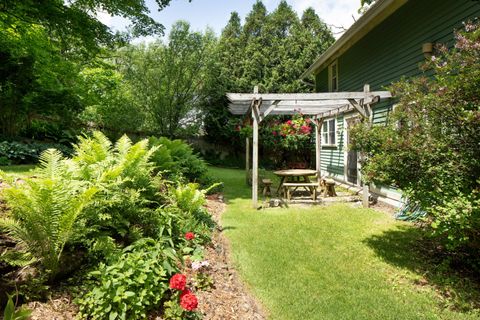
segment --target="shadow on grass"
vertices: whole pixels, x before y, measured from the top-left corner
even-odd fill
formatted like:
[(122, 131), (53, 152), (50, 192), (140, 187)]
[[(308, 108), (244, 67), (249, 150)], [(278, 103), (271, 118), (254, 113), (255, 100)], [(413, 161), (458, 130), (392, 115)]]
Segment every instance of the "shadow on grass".
[(411, 226), (402, 226), (396, 229), (386, 231), (379, 235), (375, 235), (363, 240), (377, 255), (386, 262), (394, 266), (410, 270), (418, 276), (411, 279), (412, 283), (419, 289), (424, 286), (432, 286), (438, 294), (440, 304), (444, 307), (448, 307), (463, 312), (468, 312), (474, 310), (480, 311), (480, 276), (470, 271), (467, 265), (461, 265), (458, 260), (446, 255), (437, 245), (430, 240), (425, 238), (424, 233), (421, 229)]

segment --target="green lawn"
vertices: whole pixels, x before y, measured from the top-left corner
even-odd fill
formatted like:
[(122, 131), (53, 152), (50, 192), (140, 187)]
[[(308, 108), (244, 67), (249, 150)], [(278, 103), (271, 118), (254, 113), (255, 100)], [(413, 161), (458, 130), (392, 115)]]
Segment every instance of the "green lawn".
[(0, 166), (0, 170), (8, 174), (9, 174), (20, 177), (25, 176), (32, 175), (36, 165), (12, 165), (10, 166)]
[(225, 183), (225, 196), (228, 206), (222, 221), (225, 232), (231, 243), (233, 260), (243, 279), (265, 308), (271, 319), (479, 319), (479, 313), (455, 311), (447, 306), (451, 301), (441, 297), (436, 291), (448, 291), (456, 297), (456, 306), (469, 305), (471, 297), (451, 283), (445, 283), (428, 271), (431, 267), (415, 249), (421, 235), (418, 230), (405, 223), (395, 221), (386, 214), (367, 209), (354, 209), (348, 204), (323, 207), (255, 210), (251, 208), (250, 191), (246, 186), (244, 172), (240, 170), (211, 168), (212, 173)]

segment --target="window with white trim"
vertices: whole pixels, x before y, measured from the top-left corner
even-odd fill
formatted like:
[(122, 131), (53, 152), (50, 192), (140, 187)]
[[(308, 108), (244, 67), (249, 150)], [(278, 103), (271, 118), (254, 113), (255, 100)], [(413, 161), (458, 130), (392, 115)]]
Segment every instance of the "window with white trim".
[(323, 122), (322, 131), (322, 145), (327, 146), (335, 146), (336, 144), (336, 119), (329, 119), (331, 120), (326, 120)]
[(338, 62), (336, 61), (329, 66), (329, 91), (332, 92), (337, 92), (338, 90)]

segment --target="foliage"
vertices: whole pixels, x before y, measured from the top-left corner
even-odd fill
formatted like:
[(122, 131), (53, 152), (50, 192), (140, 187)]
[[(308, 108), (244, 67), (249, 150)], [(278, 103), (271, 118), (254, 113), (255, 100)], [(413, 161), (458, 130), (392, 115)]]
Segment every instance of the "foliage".
[(177, 271), (177, 258), (174, 251), (151, 239), (144, 238), (124, 249), (121, 255), (111, 259), (108, 264), (101, 263), (97, 269), (89, 274), (92, 281), (87, 287), (84, 293), (74, 301), (80, 306), (79, 317), (87, 317), (91, 319), (146, 319), (148, 311), (158, 307), (168, 287), (168, 276)]
[(158, 231), (158, 224), (157, 217), (154, 212), (154, 207), (158, 197), (156, 197), (157, 187), (152, 176), (153, 170), (153, 165), (150, 160), (156, 148), (148, 148), (148, 140), (142, 140), (134, 144), (125, 134), (114, 145), (102, 132), (94, 132), (91, 137), (79, 137), (79, 143), (74, 146), (75, 151), (72, 159), (68, 161), (68, 175), (70, 179), (87, 182), (96, 186), (99, 190), (94, 203), (87, 208), (76, 240), (82, 242), (89, 247), (99, 245), (96, 241), (110, 237), (114, 239), (131, 242), (142, 236), (154, 236)]
[(39, 159), (40, 156), (45, 150), (54, 148), (55, 149), (61, 151), (63, 155), (71, 155), (72, 149), (62, 144), (50, 143), (40, 143), (36, 142), (28, 143), (23, 143), (15, 141), (10, 142), (4, 141), (0, 143), (0, 158), (4, 158), (6, 163), (4, 164), (7, 165), (13, 163), (17, 164), (26, 163), (36, 163)]
[(78, 220), (83, 211), (84, 207), (88, 205), (97, 191), (95, 187), (89, 187), (80, 183), (63, 179), (61, 175), (63, 169), (62, 156), (57, 150), (49, 149), (40, 156), (41, 167), (40, 172), (41, 179), (27, 178), (24, 183), (2, 190), (2, 195), (11, 209), (11, 211), (7, 216), (0, 218), (0, 228), (18, 244), (10, 255), (4, 255), (3, 258), (13, 262), (24, 264), (38, 261), (44, 270), (48, 272), (50, 278), (54, 278), (58, 272), (62, 252), (67, 241), (71, 238)]
[(145, 121), (145, 113), (136, 102), (133, 98), (133, 89), (130, 83), (125, 81), (124, 77), (119, 71), (115, 70), (115, 65), (105, 62), (100, 64), (85, 68), (80, 73), (80, 78), (82, 93), (82, 102), (86, 107), (80, 115), (80, 119), (85, 125), (106, 131), (111, 136), (118, 138), (120, 133), (136, 132), (140, 132)]
[[(152, 161), (155, 165), (157, 170), (163, 173), (168, 179), (180, 179), (184, 178), (189, 182), (199, 183), (202, 187), (207, 188), (211, 187), (216, 182), (210, 175), (206, 164), (199, 156), (195, 154), (191, 146), (181, 140), (173, 140), (163, 137), (157, 138), (151, 136), (149, 140), (150, 146), (157, 148), (152, 157)], [(220, 190), (220, 186), (213, 189), (209, 189), (211, 192)]]
[(119, 50), (117, 61), (119, 71), (131, 86), (132, 98), (135, 104), (141, 106), (146, 118), (142, 127), (147, 131), (171, 138), (198, 133), (200, 115), (200, 105), (206, 98), (204, 90), (207, 70), (211, 68), (211, 51), (215, 44), (215, 38), (212, 31), (201, 33), (191, 31), (190, 26), (187, 22), (179, 21), (173, 25), (166, 44), (159, 41), (154, 42), (148, 45), (131, 45)]
[(315, 59), (333, 43), (334, 39), (332, 33), (312, 8), (306, 9), (300, 19), (286, 1), (281, 1), (274, 12), (268, 13), (262, 1), (257, 1), (253, 6), (251, 11), (247, 16), (243, 26), (238, 15), (234, 12), (222, 33), (215, 52), (217, 66), (211, 70), (210, 94), (211, 98), (205, 108), (205, 128), (208, 139), (216, 143), (242, 143), (235, 131), (236, 120), (232, 121), (233, 116), (229, 114), (225, 97), (225, 92), (252, 92), (254, 86), (258, 85), (262, 92), (311, 92), (313, 87), (300, 80), (300, 75), (313, 63)]
[(4, 311), (3, 319), (6, 320), (26, 320), (30, 318), (30, 315), (32, 311), (28, 309), (22, 308), (18, 310), (15, 310), (15, 305), (13, 301), (13, 299), (14, 295), (12, 295), (8, 294), (8, 301)]
[(0, 70), (0, 134), (9, 137), (14, 137), (26, 133), (35, 134), (36, 123), (50, 123), (60, 131), (71, 127), (79, 110), (81, 109), (76, 90), (76, 82), (79, 65), (73, 61), (67, 59), (59, 47), (57, 42), (49, 38), (47, 30), (40, 26), (27, 23), (13, 16), (6, 16), (1, 12), (0, 17), (0, 28), (2, 32), (0, 39), (0, 55), (2, 62)]
[[(59, 40), (63, 48), (68, 49), (74, 47), (86, 54), (96, 53), (102, 46), (111, 45), (116, 41), (128, 39), (125, 34), (113, 34), (112, 30), (98, 20), (98, 13), (104, 13), (129, 19), (133, 24), (128, 28), (132, 36), (144, 36), (163, 33), (163, 26), (148, 16), (149, 11), (144, 0), (123, 0), (113, 1), (99, 0), (95, 1), (83, 0), (72, 0), (67, 3), (60, 0), (51, 0), (40, 2), (33, 0), (20, 1), (6, 0), (0, 6), (2, 14), (0, 18), (5, 25), (14, 27), (18, 20), (28, 24), (41, 26), (48, 30), (50, 36)], [(167, 6), (171, 0), (155, 0), (160, 10)]]
[(480, 74), (480, 34), (479, 23), (465, 23), (465, 30), (456, 33), (456, 43), (454, 48), (449, 50), (444, 46), (437, 47), (437, 55), (432, 57), (424, 68), (433, 77), (422, 77), (395, 83), (391, 88), (397, 96), (399, 100), (385, 127), (375, 126), (371, 128), (367, 124), (360, 125), (352, 131), (354, 149), (366, 152), (366, 161), (362, 166), (363, 176), (370, 181), (387, 185), (392, 184), (400, 187), (410, 201), (419, 205), (428, 215), (426, 220), (433, 235), (443, 240), (448, 249), (454, 250), (463, 247), (477, 248), (480, 244), (480, 181), (478, 177), (480, 170), (480, 130), (479, 88)]

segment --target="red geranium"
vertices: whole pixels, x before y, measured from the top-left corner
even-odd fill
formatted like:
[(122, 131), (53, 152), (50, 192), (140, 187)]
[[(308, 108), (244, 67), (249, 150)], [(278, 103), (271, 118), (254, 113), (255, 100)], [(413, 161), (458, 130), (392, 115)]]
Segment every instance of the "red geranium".
[(189, 289), (185, 289), (185, 291), (184, 289), (180, 295), (180, 299), (187, 294), (191, 294), (191, 291)]
[(192, 232), (187, 232), (185, 235), (185, 239), (187, 240), (191, 240), (195, 238), (195, 234)]
[(180, 306), (184, 309), (188, 311), (192, 311), (196, 309), (198, 306), (198, 302), (197, 298), (194, 294), (187, 290), (185, 290), (189, 292), (186, 292), (181, 294), (180, 299)]
[(186, 276), (182, 274), (176, 274), (174, 275), (173, 275), (169, 282), (171, 290), (172, 289), (174, 289), (182, 291), (185, 290), (186, 282)]

